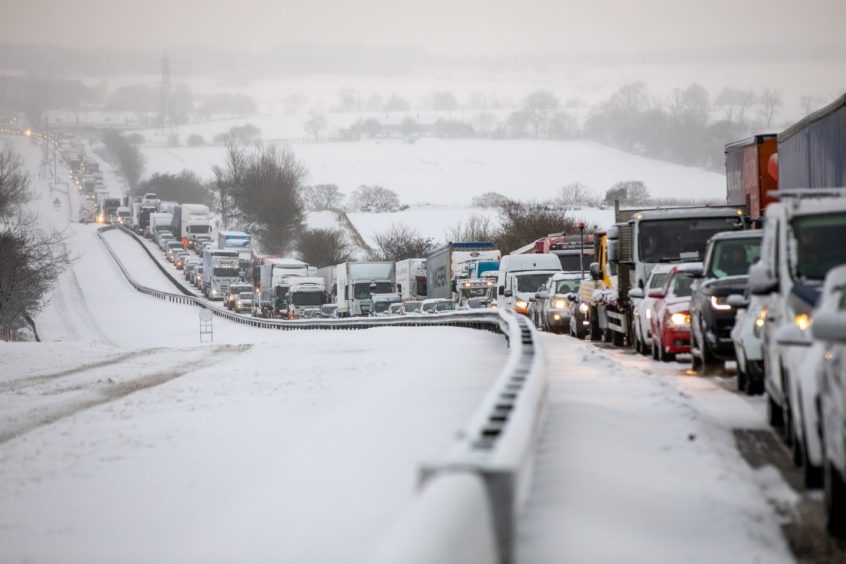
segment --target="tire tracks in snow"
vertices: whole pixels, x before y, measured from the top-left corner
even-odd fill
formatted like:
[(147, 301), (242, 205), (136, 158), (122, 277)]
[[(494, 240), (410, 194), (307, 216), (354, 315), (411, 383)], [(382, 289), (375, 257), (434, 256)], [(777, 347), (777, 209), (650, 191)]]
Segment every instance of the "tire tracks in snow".
[[(191, 350), (169, 349), (151, 349), (136, 352), (81, 368), (42, 377), (34, 385), (0, 394), (0, 413), (5, 413), (0, 419), (0, 446), (32, 431), (84, 411), (122, 398), (134, 393), (162, 385), (175, 379), (230, 359), (250, 349), (251, 345), (223, 345), (212, 348), (202, 347)], [(146, 361), (151, 351), (156, 357), (152, 363)], [(68, 382), (69, 376), (77, 376), (76, 380)], [(26, 404), (26, 408), (21, 408), (19, 404)], [(16, 414), (13, 405), (19, 407)], [(162, 371), (162, 365), (169, 367)], [(28, 396), (23, 402), (21, 396)]]

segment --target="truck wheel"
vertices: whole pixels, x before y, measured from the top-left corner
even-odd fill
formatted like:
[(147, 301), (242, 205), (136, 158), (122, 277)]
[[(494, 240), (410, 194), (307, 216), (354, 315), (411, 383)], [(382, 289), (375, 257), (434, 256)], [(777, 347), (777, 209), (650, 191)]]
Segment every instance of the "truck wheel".
[(744, 392), (749, 385), (747, 379), (746, 373), (738, 365), (737, 372), (737, 388), (739, 392)]
[(771, 426), (776, 428), (784, 426), (784, 414), (783, 410), (772, 397), (768, 391), (767, 394), (767, 411), (768, 421)]
[(615, 347), (625, 347), (625, 334), (615, 331), (611, 331), (611, 341)]
[(651, 348), (652, 356), (653, 360), (659, 360), (659, 347), (657, 342), (653, 339)]
[(764, 377), (762, 364), (756, 361), (749, 361), (747, 358), (746, 365), (746, 391), (747, 395), (755, 395), (763, 393), (764, 389)]

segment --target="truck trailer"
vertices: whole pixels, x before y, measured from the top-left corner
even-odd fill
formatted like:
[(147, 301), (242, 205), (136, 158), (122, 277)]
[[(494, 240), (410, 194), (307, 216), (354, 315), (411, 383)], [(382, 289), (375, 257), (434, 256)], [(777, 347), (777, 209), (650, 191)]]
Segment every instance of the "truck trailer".
[(432, 250), (426, 255), (427, 281), (427, 298), (438, 298), (457, 299), (456, 285), (459, 280), (467, 279), (471, 264), (484, 261), (499, 261), (501, 257), (500, 252), (490, 240), (481, 242), (450, 242)]
[(236, 251), (221, 249), (208, 249), (203, 255), (203, 293), (212, 300), (223, 299), (229, 289), (230, 285), (240, 281), (238, 266), (238, 255)]
[(744, 140), (726, 145), (724, 150), (727, 186), (727, 205), (736, 206), (744, 206), (751, 218), (761, 218), (767, 206), (775, 200), (771, 194), (778, 189), (778, 181), (768, 171), (770, 160), (777, 152), (777, 140), (775, 134), (759, 134)]
[(809, 115), (778, 135), (777, 177), (779, 190), (802, 189), (808, 188), (816, 189), (846, 187), (846, 94), (827, 106)]
[[(335, 267), (332, 276), (331, 293), (330, 298), (338, 305), (337, 313), (339, 317), (360, 316), (369, 314), (370, 308), (371, 294), (395, 293), (395, 263), (384, 261), (378, 262), (349, 262), (340, 264)], [(322, 268), (320, 272), (325, 280), (326, 270)]]
[[(182, 204), (175, 207), (173, 214), (172, 230), (175, 237), (188, 242), (188, 247), (193, 249), (193, 243), (197, 235), (209, 235), (211, 232), (211, 216), (208, 206), (200, 204)], [(218, 248), (228, 248), (219, 245)]]

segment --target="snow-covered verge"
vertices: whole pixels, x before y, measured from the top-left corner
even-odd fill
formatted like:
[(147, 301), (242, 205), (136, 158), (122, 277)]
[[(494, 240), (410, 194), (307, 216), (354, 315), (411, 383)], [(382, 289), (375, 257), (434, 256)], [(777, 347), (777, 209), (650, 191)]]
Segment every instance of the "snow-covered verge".
[[(379, 185), (395, 191), (404, 204), (468, 205), (472, 197), (491, 191), (513, 198), (545, 200), (556, 197), (562, 186), (579, 181), (600, 196), (617, 181), (643, 180), (653, 196), (680, 198), (725, 198), (725, 177), (721, 174), (636, 156), (589, 141), (486, 140), (447, 140), (426, 138), (411, 144), (399, 141), (376, 141), (317, 143), (294, 143), (289, 146), (306, 167), (310, 184), (336, 184), (346, 194), (361, 185)], [(147, 173), (192, 170), (204, 178), (211, 178), (211, 165), (222, 164), (225, 150), (220, 146), (191, 148), (143, 147)]]
[(545, 342), (550, 364), (550, 403), (546, 429), (539, 445), (536, 474), (532, 495), (520, 522), (519, 562), (538, 564), (549, 562), (786, 562), (793, 561), (779, 528), (779, 517), (767, 500), (774, 481), (782, 480), (770, 469), (753, 470), (739, 455), (731, 429), (766, 427), (761, 399), (738, 396), (705, 379), (686, 375), (677, 363), (659, 364), (624, 351), (605, 351), (570, 338), (547, 336)]

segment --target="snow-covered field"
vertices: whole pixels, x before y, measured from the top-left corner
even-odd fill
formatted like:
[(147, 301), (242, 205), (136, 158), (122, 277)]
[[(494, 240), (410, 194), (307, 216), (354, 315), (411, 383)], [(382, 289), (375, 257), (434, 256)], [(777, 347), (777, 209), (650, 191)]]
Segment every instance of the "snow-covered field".
[[(562, 185), (581, 182), (597, 194), (602, 194), (616, 182), (628, 180), (643, 180), (653, 196), (687, 198), (725, 198), (725, 176), (716, 173), (636, 156), (592, 142), (582, 141), (485, 140), (448, 140), (425, 138), (410, 144), (400, 141), (372, 141), (325, 143), (294, 143), (289, 146), (308, 169), (308, 184), (337, 184), (345, 194), (362, 185), (379, 185), (395, 191), (404, 204), (468, 205), (473, 197), (492, 190), (512, 198), (546, 200), (557, 196)], [(188, 168), (208, 180), (213, 165), (223, 163), (223, 147), (171, 148), (147, 146), (142, 149), (146, 162), (146, 173), (180, 171)]]

